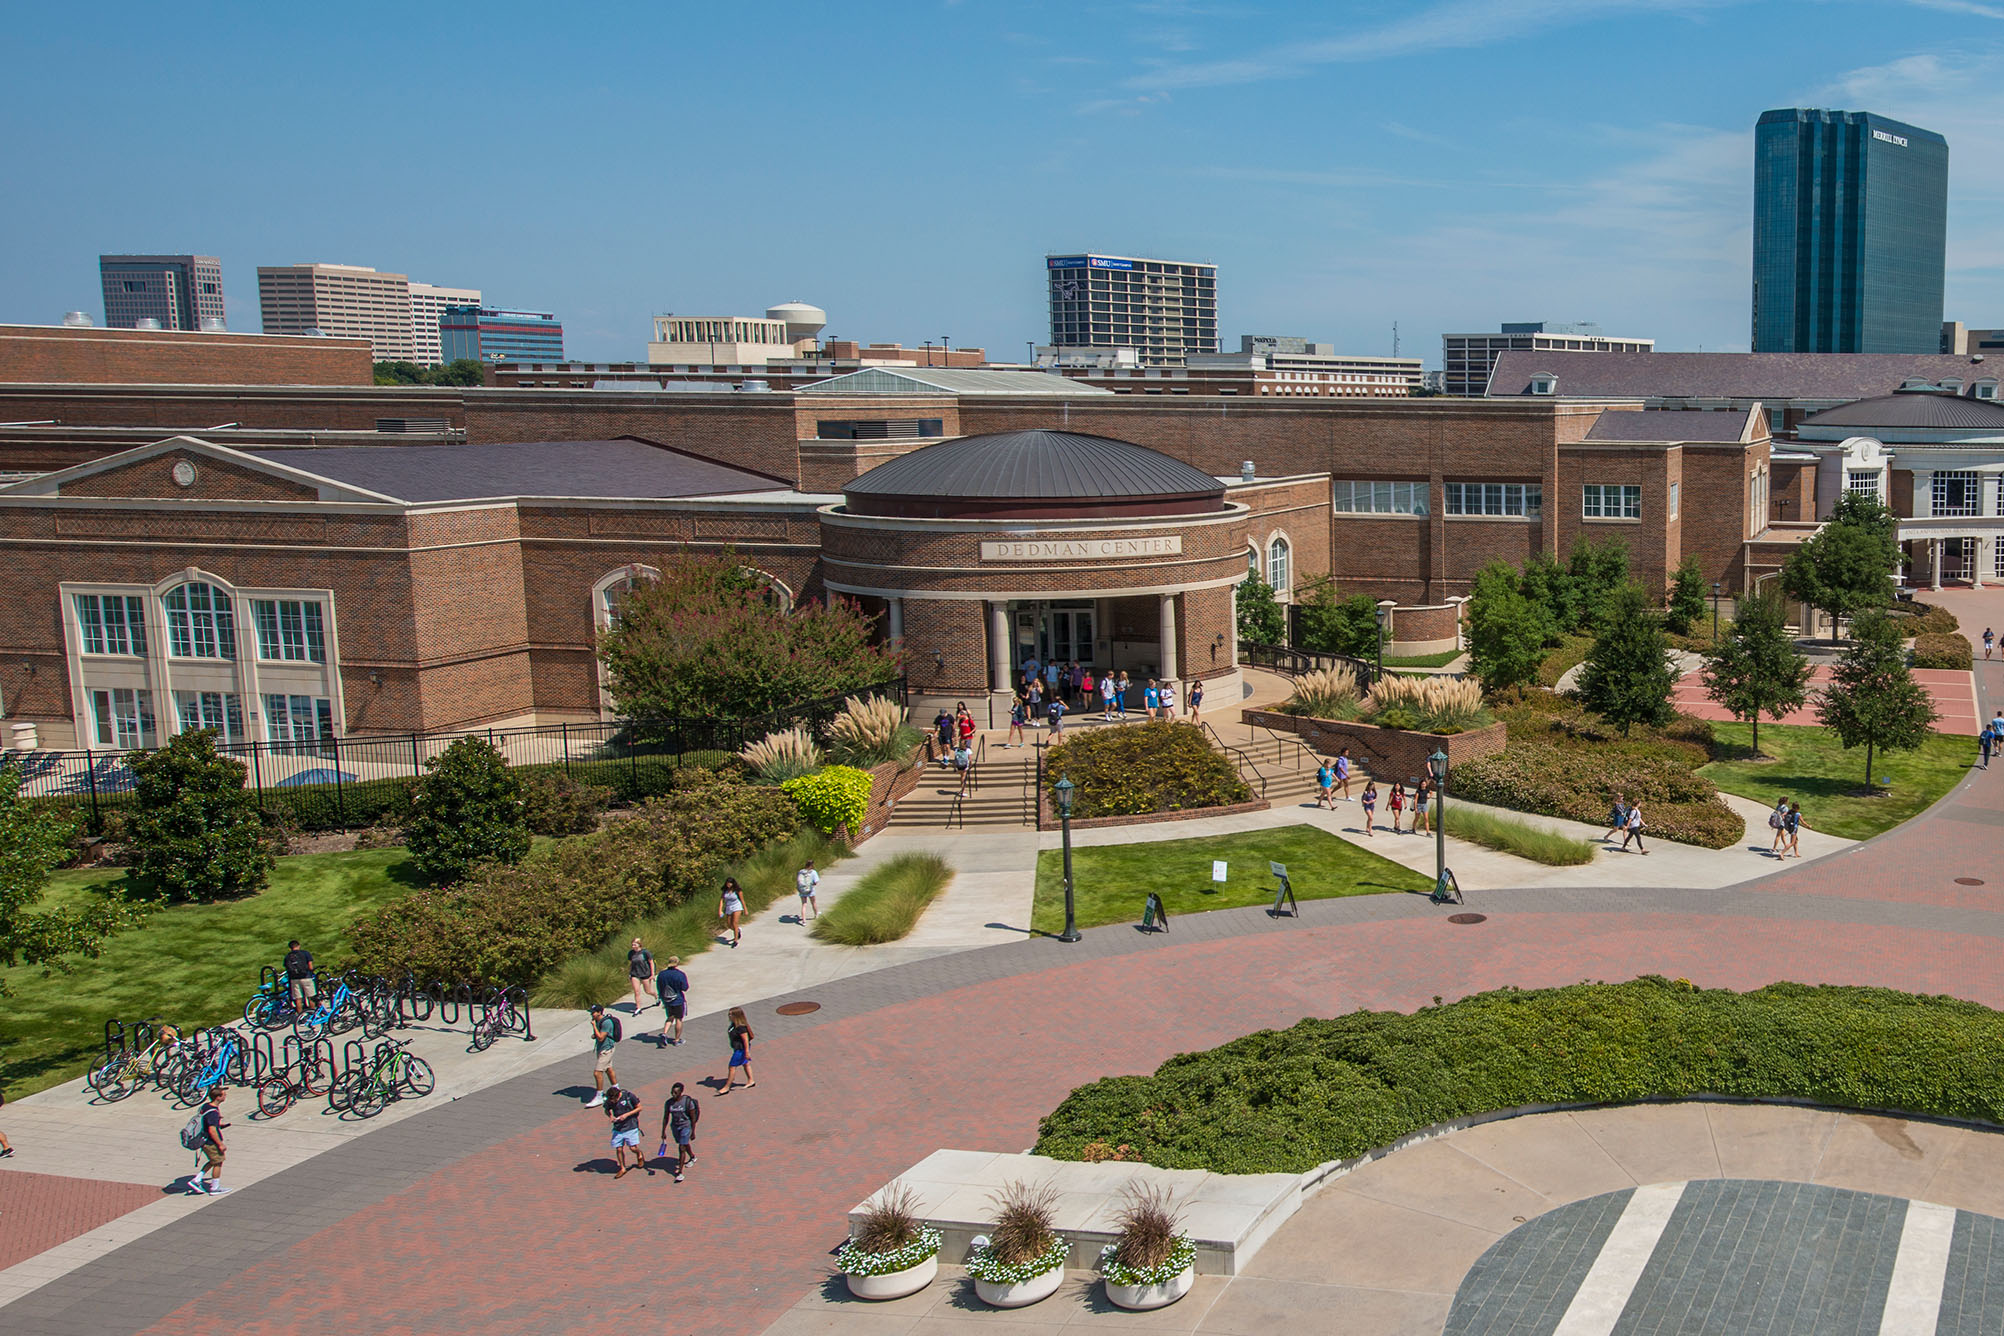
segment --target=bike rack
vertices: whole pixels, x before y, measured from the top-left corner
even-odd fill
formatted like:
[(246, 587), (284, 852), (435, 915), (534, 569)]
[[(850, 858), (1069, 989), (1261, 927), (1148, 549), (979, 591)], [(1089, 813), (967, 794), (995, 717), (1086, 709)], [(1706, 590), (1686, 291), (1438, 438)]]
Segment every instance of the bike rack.
[[(354, 1071), (361, 1070), (369, 1061), (369, 1052), (361, 1040), (350, 1039), (343, 1043), (341, 1055), (340, 1075), (344, 1077)], [(325, 1044), (331, 1042), (323, 1038), (319, 1043)]]
[(112, 1061), (121, 1053), (127, 1050), (127, 1037), (124, 1023), (120, 1020), (108, 1019), (104, 1027), (104, 1054), (106, 1063)]
[(260, 993), (268, 994), (276, 990), (280, 986), (280, 981), (284, 976), (279, 967), (268, 964), (261, 967), (259, 989)]
[(514, 986), (504, 990), (503, 997), (519, 1013), (522, 1036), (526, 1042), (533, 1042), (535, 1038), (532, 1027), (531, 1012), (526, 987)]
[(270, 1032), (258, 1028), (251, 1036), (247, 1045), (248, 1060), (245, 1064), (246, 1084), (254, 1084), (279, 1070), (275, 1062)]

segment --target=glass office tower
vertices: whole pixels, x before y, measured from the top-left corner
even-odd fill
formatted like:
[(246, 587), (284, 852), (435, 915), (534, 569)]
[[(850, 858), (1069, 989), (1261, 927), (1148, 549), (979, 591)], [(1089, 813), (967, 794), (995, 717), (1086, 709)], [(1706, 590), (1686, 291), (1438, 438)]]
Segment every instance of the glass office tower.
[(1811, 109), (1783, 109), (1764, 112), (1756, 126), (1752, 346), (1758, 352), (1932, 353), (1939, 350), (1943, 307), (1948, 146), (1941, 135), (1871, 114)]

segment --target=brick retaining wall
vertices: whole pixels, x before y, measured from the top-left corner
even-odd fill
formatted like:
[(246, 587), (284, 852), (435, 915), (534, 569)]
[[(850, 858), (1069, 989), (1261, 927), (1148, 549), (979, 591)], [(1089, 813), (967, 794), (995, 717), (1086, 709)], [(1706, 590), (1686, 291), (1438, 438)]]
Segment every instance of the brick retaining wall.
[(1506, 725), (1498, 723), (1459, 734), (1441, 735), (1382, 728), (1370, 724), (1301, 717), (1272, 711), (1242, 708), (1241, 721), (1249, 726), (1264, 727), (1278, 733), (1293, 733), (1318, 753), (1333, 757), (1341, 748), (1349, 747), (1354, 762), (1376, 777), (1404, 782), (1427, 772), (1427, 758), (1437, 749), (1447, 752), (1450, 767), (1503, 750), (1507, 739)]

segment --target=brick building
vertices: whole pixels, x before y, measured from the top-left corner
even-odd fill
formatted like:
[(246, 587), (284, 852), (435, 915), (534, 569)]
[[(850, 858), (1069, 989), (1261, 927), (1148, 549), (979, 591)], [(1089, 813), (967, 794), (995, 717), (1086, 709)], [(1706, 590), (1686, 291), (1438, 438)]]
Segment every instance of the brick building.
[(208, 385), (369, 386), (374, 379), (367, 340), (161, 329), (115, 329), (86, 326), (0, 325), (0, 384), (12, 390), (26, 385)]

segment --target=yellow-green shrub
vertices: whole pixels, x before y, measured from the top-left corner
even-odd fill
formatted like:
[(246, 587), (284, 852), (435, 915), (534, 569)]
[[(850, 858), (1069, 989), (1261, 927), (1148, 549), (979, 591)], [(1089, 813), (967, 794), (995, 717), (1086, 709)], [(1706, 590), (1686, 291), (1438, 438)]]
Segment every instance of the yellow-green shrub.
[(858, 831), (867, 815), (872, 779), (868, 772), (847, 766), (831, 765), (814, 774), (784, 781), (781, 787), (795, 802), (803, 818), (827, 834), (845, 826), (852, 833)]

